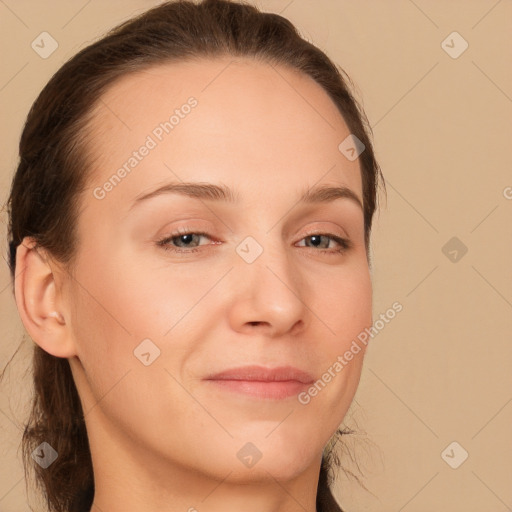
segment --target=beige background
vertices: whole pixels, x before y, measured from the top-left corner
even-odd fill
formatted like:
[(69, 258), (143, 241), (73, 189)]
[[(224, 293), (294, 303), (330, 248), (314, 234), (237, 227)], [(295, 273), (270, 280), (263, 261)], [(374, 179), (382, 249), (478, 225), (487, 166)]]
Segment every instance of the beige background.
[[(388, 185), (388, 198), (375, 222), (373, 240), (374, 318), (398, 300), (405, 308), (372, 340), (356, 398), (344, 424), (360, 430), (347, 444), (363, 471), (362, 478), (370, 493), (342, 474), (337, 481), (336, 495), (348, 512), (479, 512), (512, 510), (512, 229), (512, 158), (511, 154), (512, 102), (512, 7), (510, 0), (382, 0), (266, 0), (257, 3), (268, 11), (281, 12), (348, 72), (355, 82), (373, 128), (377, 155)], [(159, 2), (153, 0), (77, 1), (0, 0), (0, 34), (2, 62), (0, 74), (1, 201), (4, 205), (17, 159), (17, 144), (28, 109), (43, 86), (64, 61), (115, 24)], [(28, 341), (0, 393), (0, 512), (29, 511), (17, 449), (27, 403), (27, 382), (19, 375), (25, 368)], [(19, 344), (23, 331), (11, 292), (6, 263), (0, 267), (1, 338), (0, 355), (2, 366)], [(44, 30), (58, 40), (59, 48), (44, 60), (29, 45)], [(449, 57), (441, 43), (455, 30), (470, 44), (458, 58)], [(452, 262), (441, 249), (454, 236), (469, 249), (465, 255)], [(453, 440), (460, 444), (444, 459), (457, 462), (463, 448), (470, 456), (455, 470), (440, 456)], [(1, 251), (5, 260), (5, 211), (1, 213)], [(462, 42), (452, 38), (446, 42), (458, 51)], [(342, 460), (346, 467), (356, 470), (348, 455)]]

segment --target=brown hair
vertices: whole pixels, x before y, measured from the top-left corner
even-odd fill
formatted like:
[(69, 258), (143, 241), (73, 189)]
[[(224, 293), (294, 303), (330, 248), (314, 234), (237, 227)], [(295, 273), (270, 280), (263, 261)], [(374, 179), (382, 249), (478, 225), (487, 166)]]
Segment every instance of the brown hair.
[[(34, 237), (37, 245), (47, 250), (52, 257), (71, 268), (77, 249), (76, 227), (80, 194), (84, 191), (91, 167), (87, 144), (93, 111), (103, 92), (123, 76), (158, 64), (200, 57), (249, 56), (274, 65), (286, 66), (311, 77), (320, 84), (338, 108), (350, 130), (366, 147), (359, 157), (363, 189), (365, 242), (368, 255), (372, 218), (376, 209), (379, 178), (385, 183), (375, 158), (370, 138), (371, 130), (365, 115), (351, 93), (348, 84), (353, 85), (349, 77), (320, 50), (302, 38), (294, 26), (286, 19), (276, 14), (261, 12), (251, 5), (224, 0), (204, 0), (199, 3), (179, 0), (163, 3), (117, 26), (96, 42), (83, 49), (63, 65), (50, 80), (31, 107), (21, 137), (19, 149), (19, 164), (13, 179), (8, 205), (9, 221), (9, 266), (14, 283), (16, 249), (26, 236)], [(30, 416), (25, 426), (22, 441), (25, 474), (30, 467), (35, 471), (37, 485), (43, 493), (49, 512), (89, 512), (94, 494), (93, 470), (83, 412), (67, 359), (54, 357), (35, 345), (32, 364), (34, 392)], [(329, 489), (333, 478), (331, 453), (326, 453), (322, 459), (317, 496), (317, 512), (342, 511)], [(59, 453), (58, 459), (45, 470), (34, 463), (30, 454), (41, 442), (47, 442)], [(351, 432), (338, 430), (337, 435)]]

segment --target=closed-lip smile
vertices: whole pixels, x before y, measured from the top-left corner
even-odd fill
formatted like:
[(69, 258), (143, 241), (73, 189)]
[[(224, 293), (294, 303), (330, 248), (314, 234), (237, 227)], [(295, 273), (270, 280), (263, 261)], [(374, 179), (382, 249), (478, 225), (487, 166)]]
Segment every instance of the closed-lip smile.
[(283, 399), (298, 394), (306, 386), (314, 382), (314, 377), (308, 373), (292, 366), (282, 366), (274, 368), (269, 368), (257, 365), (244, 366), (229, 369), (208, 376), (203, 380), (219, 385), (223, 390), (249, 395), (261, 399)]

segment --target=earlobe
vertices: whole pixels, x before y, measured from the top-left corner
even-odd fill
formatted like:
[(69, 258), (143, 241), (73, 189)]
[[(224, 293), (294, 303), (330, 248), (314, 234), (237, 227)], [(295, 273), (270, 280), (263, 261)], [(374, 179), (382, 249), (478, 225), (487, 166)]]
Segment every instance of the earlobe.
[(64, 358), (72, 357), (76, 355), (74, 343), (69, 328), (62, 310), (64, 304), (59, 303), (59, 297), (54, 274), (44, 250), (36, 247), (35, 240), (26, 236), (17, 248), (16, 257), (15, 295), (18, 310), (25, 328), (34, 342), (51, 355)]

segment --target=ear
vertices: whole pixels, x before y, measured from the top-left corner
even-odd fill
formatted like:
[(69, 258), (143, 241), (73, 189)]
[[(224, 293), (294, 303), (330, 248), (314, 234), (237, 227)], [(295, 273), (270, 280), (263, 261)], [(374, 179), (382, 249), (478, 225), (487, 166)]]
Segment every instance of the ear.
[(76, 355), (75, 345), (66, 318), (67, 312), (63, 307), (56, 280), (46, 253), (43, 249), (36, 247), (35, 239), (26, 236), (17, 248), (16, 256), (15, 297), (18, 310), (25, 328), (33, 341), (48, 353), (57, 357), (68, 358)]

